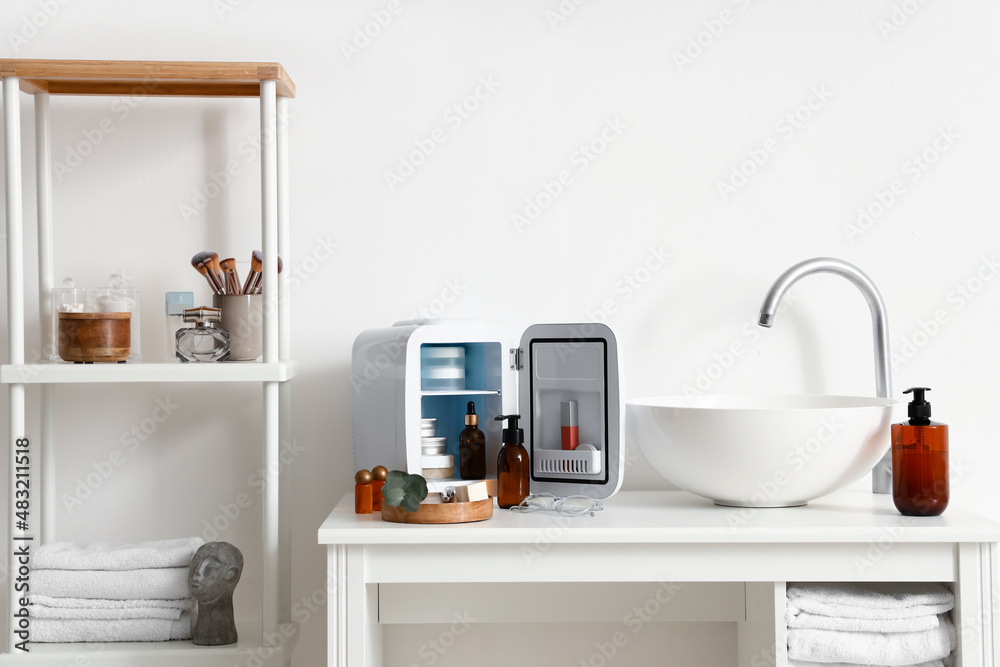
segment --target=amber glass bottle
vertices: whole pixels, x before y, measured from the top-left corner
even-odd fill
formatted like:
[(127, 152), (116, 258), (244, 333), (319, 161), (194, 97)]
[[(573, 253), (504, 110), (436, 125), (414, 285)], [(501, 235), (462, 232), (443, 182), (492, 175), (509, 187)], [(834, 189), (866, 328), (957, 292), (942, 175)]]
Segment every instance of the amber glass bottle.
[(505, 509), (519, 505), (529, 494), (530, 478), (530, 470), (528, 453), (523, 445), (524, 439), (524, 430), (518, 427), (519, 415), (501, 415), (495, 418), (499, 421), (508, 420), (509, 427), (502, 430), (502, 440), (503, 444), (498, 455), (497, 471), (498, 481), (497, 501), (499, 507)]
[(914, 387), (903, 392), (913, 394), (913, 398), (908, 407), (909, 421), (892, 425), (892, 458), (893, 502), (900, 513), (911, 516), (938, 516), (947, 508), (949, 500), (948, 425), (930, 420), (931, 408), (930, 403), (924, 400), (924, 392), (930, 388)]
[(374, 467), (371, 471), (372, 481), (373, 511), (380, 512), (382, 508), (382, 491), (388, 472), (385, 466), (380, 465)]
[(359, 514), (369, 514), (373, 512), (373, 499), (372, 476), (371, 472), (366, 469), (362, 469), (357, 472), (355, 476), (355, 512)]
[(459, 435), (460, 478), (464, 480), (483, 480), (486, 476), (486, 443), (485, 434), (478, 427), (479, 419), (475, 409), (475, 404), (472, 400), (467, 403), (467, 414), (465, 418), (466, 427)]

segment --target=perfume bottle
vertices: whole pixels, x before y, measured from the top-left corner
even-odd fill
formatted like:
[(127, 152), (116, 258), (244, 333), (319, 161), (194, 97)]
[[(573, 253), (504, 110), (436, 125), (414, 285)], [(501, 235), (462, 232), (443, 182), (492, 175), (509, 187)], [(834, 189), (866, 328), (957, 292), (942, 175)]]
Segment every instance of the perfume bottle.
[(230, 335), (228, 331), (216, 326), (221, 320), (221, 309), (205, 307), (184, 310), (184, 323), (195, 323), (194, 327), (179, 329), (176, 334), (176, 356), (182, 362), (207, 362), (226, 361), (230, 355)]

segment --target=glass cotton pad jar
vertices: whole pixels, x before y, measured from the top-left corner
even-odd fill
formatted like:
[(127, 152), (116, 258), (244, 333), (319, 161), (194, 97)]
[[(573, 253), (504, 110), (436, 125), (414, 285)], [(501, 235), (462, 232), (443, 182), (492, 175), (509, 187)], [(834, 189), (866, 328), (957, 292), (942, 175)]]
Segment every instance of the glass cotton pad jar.
[(422, 345), (421, 350), (421, 388), (425, 391), (452, 391), (465, 389), (465, 347), (458, 346)]

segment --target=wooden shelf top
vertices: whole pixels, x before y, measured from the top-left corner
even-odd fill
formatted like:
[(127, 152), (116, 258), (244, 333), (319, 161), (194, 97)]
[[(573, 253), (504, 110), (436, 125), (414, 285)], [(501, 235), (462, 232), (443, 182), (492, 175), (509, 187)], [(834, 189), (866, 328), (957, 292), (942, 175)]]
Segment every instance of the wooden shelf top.
[(213, 62), (145, 61), (59, 60), (34, 60), (0, 59), (0, 77), (18, 77), (21, 91), (29, 94), (46, 93), (57, 95), (123, 95), (134, 94), (164, 96), (223, 97), (259, 97), (261, 80), (276, 80), (278, 96), (291, 98), (295, 96), (295, 85), (281, 64), (270, 62)]

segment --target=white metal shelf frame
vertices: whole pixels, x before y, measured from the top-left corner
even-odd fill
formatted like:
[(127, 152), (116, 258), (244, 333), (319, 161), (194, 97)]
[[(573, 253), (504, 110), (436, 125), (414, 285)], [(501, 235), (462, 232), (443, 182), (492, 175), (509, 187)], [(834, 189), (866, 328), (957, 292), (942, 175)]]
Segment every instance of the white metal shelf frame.
[[(36, 471), (32, 496), (38, 499), (37, 486), (41, 485), (41, 519), (35, 532), (43, 542), (54, 540), (54, 454), (52, 450), (53, 384), (65, 382), (178, 382), (253, 381), (262, 383), (264, 408), (263, 462), (266, 470), (281, 470), (279, 456), (281, 439), (290, 440), (290, 379), (296, 374), (290, 344), (290, 309), (287, 276), (277, 273), (277, 255), (289, 263), (287, 125), (287, 100), (294, 95), (294, 84), (278, 63), (187, 63), (107, 61), (0, 61), (2, 79), (7, 240), (8, 363), (0, 367), (0, 381), (9, 385), (9, 457), (12, 475), (15, 468), (15, 442), (27, 434), (25, 419), (25, 391), (28, 383), (42, 384), (40, 437), (32, 442)], [(261, 214), (261, 240), (263, 255), (264, 347), (262, 364), (237, 364), (208, 367), (167, 364), (141, 364), (107, 367), (25, 364), (24, 255), (21, 156), (20, 92), (33, 96), (35, 116), (39, 293), (39, 315), (43, 337), (51, 337), (51, 290), (54, 284), (49, 94), (123, 94), (136, 81), (154, 77), (160, 82), (155, 94), (177, 96), (255, 96), (260, 98)], [(155, 646), (125, 645), (101, 659), (110, 664), (129, 664), (137, 658), (151, 664), (227, 665), (250, 652), (256, 652), (263, 665), (287, 665), (298, 632), (290, 620), (290, 525), (286, 519), (288, 488), (277, 475), (264, 477), (261, 551), (263, 564), (261, 633), (257, 640), (241, 640), (236, 649), (208, 652), (192, 645), (179, 645), (179, 651)], [(14, 576), (10, 576), (5, 653), (0, 654), (0, 664), (63, 665), (86, 651), (87, 645), (68, 644), (30, 653), (14, 651), (18, 639), (13, 615), (20, 607)], [(9, 484), (8, 546), (35, 537), (17, 526), (14, 514), (15, 488)]]

